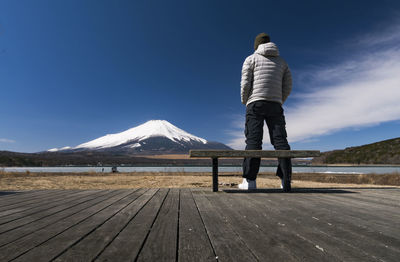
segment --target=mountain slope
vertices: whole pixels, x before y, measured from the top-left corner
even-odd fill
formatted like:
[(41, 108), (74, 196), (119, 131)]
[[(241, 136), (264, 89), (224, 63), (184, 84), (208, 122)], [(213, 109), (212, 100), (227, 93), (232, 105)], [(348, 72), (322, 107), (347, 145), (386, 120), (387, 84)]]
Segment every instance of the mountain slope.
[(110, 134), (79, 145), (73, 148), (67, 147), (60, 149), (50, 149), (49, 152), (69, 152), (94, 151), (120, 153), (141, 154), (179, 153), (186, 153), (191, 149), (230, 149), (229, 147), (223, 144), (215, 142), (210, 142), (202, 138), (193, 135), (179, 128), (164, 120), (151, 120), (141, 125), (119, 133)]
[(361, 146), (354, 147), (350, 147), (343, 150), (336, 150), (322, 153), (321, 156), (313, 159), (313, 164), (400, 164), (400, 137)]
[[(206, 145), (207, 141), (206, 140), (195, 136), (188, 133), (183, 130), (178, 128), (167, 121), (163, 120), (151, 120), (141, 125), (133, 128), (132, 128), (120, 133), (114, 134), (110, 134), (77, 146), (75, 149), (84, 148), (90, 148), (97, 149), (113, 147), (128, 143), (129, 142), (134, 140), (139, 142), (147, 139), (151, 137), (164, 137), (170, 140), (178, 142), (182, 141), (187, 142), (193, 141), (200, 142)], [(134, 144), (131, 146), (139, 146)]]

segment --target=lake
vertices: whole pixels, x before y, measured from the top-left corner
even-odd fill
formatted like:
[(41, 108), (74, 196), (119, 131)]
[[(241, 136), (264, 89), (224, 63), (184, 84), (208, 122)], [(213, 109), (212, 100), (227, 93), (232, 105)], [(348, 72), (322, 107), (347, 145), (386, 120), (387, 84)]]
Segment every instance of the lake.
[[(396, 173), (400, 173), (400, 166), (327, 166), (293, 166), (293, 173), (304, 173), (349, 174), (365, 174), (374, 173), (379, 174)], [(86, 172), (102, 172), (103, 168), (105, 172), (111, 172), (111, 166), (99, 167), (90, 167), (84, 166), (86, 167), (12, 167), (0, 168), (0, 171), (11, 172), (69, 172), (73, 173)], [(211, 172), (211, 166), (171, 166), (149, 167), (127, 166), (118, 167), (118, 171), (123, 172)], [(242, 168), (239, 166), (219, 166), (219, 172), (241, 172)], [(260, 166), (260, 172), (275, 172), (276, 168), (275, 166)]]

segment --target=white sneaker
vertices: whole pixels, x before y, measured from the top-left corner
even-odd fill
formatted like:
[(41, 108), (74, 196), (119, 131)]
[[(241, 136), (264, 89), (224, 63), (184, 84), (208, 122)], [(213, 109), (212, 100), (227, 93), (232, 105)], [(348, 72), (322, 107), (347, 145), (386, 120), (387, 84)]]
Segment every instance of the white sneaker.
[(247, 190), (252, 190), (257, 188), (256, 185), (256, 180), (249, 180), (244, 178), (242, 183), (238, 185), (239, 190), (240, 189)]

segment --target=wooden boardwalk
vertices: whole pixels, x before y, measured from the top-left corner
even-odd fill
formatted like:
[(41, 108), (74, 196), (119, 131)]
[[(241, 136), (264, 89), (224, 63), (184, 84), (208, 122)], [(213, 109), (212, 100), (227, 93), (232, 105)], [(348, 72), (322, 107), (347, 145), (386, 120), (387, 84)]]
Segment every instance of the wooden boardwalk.
[(278, 190), (261, 190), (247, 193), (231, 190), (215, 193), (207, 189), (143, 189), (121, 190), (46, 190), (19, 192), (0, 192), (0, 261), (192, 261), (400, 261), (400, 188), (384, 189), (373, 188), (365, 189), (350, 189), (294, 189), (294, 193), (282, 193)]

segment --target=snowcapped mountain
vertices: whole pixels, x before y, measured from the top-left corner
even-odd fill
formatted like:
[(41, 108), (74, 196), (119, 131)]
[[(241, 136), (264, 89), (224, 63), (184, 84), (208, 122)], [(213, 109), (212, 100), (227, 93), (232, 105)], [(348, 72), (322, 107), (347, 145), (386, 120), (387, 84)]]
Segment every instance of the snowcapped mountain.
[(191, 149), (230, 149), (229, 147), (223, 144), (215, 142), (210, 142), (202, 138), (193, 135), (179, 128), (164, 120), (151, 120), (138, 126), (119, 133), (107, 135), (79, 145), (75, 147), (64, 147), (59, 149), (55, 148), (48, 150), (50, 152), (96, 151), (104, 151), (143, 154), (176, 153), (186, 153)]

